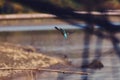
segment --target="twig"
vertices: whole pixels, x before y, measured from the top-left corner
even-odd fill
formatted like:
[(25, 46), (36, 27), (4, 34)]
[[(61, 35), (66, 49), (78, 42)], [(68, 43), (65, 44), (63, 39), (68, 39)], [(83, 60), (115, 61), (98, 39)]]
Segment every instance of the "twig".
[(62, 73), (73, 74), (86, 75), (90, 74), (88, 72), (76, 71), (65, 70), (61, 70), (49, 69), (40, 68), (36, 69), (27, 69), (23, 68), (25, 69), (21, 69), (9, 68), (0, 68), (0, 70), (36, 70), (41, 71), (54, 72)]

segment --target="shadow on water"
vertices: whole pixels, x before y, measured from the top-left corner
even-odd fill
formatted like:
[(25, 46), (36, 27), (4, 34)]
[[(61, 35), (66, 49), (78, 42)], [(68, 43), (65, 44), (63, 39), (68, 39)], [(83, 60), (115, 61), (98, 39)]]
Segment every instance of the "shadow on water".
[[(87, 70), (89, 62), (89, 50), (90, 46), (89, 48), (90, 44), (90, 37), (91, 35), (88, 29), (85, 29), (84, 33), (85, 31), (85, 33), (83, 41), (84, 39), (84, 44), (83, 42), (84, 46), (84, 49), (82, 54), (82, 58), (83, 62), (82, 60), (82, 66), (81, 67), (83, 72), (87, 72)], [(86, 76), (82, 76), (83, 80), (88, 80), (87, 74)], [(87, 47), (86, 48), (86, 46), (87, 46)]]
[(119, 43), (120, 45), (119, 41), (120, 43), (119, 39), (114, 36), (116, 34), (110, 33), (110, 39), (113, 45), (114, 49), (115, 50), (117, 55), (120, 57), (120, 46)]

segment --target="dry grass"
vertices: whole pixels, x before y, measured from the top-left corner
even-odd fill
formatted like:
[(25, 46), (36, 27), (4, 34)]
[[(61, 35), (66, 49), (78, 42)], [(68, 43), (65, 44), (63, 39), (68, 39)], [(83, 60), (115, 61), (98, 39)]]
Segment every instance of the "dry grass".
[(64, 62), (60, 60), (55, 58), (52, 58), (48, 56), (46, 56), (42, 54), (36, 52), (34, 48), (30, 47), (23, 47), (19, 45), (15, 45), (7, 43), (0, 43), (0, 64), (1, 62), (0, 67), (0, 69), (20, 69), (20, 70), (11, 71), (12, 70), (0, 70), (0, 78), (3, 77), (8, 77), (12, 74), (13, 75), (17, 73), (20, 73), (24, 70), (21, 70), (22, 69), (33, 69), (41, 67), (48, 67), (55, 64), (59, 63), (63, 63)]

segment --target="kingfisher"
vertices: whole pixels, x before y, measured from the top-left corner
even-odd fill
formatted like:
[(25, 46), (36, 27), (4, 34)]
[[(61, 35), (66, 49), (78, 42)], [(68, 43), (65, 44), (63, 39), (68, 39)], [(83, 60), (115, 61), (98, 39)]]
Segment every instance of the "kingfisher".
[(55, 26), (55, 29), (61, 32), (61, 33), (64, 37), (64, 39), (67, 39), (68, 38), (68, 34), (67, 31), (61, 28), (59, 28)]

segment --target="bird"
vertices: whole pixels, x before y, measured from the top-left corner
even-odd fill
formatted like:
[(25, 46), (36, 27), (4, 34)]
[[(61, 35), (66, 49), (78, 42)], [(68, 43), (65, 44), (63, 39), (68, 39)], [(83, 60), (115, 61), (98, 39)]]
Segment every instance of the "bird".
[(68, 38), (68, 34), (67, 31), (61, 28), (59, 28), (55, 26), (55, 29), (61, 32), (61, 33), (64, 37), (66, 40)]

